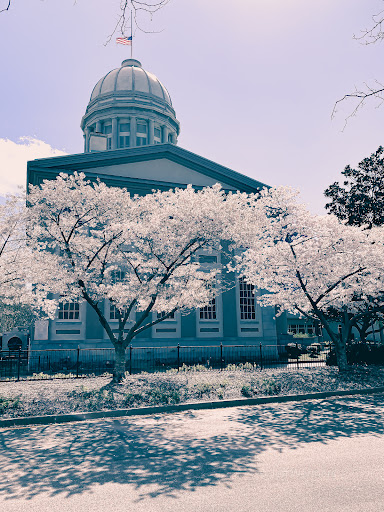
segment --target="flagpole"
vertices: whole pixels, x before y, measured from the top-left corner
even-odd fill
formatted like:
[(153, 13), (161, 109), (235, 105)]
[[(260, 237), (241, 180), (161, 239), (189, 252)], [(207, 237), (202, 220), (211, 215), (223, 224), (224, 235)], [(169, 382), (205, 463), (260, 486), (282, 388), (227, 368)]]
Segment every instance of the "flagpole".
[(132, 26), (133, 12), (131, 9), (131, 58), (132, 60), (133, 50), (133, 39)]

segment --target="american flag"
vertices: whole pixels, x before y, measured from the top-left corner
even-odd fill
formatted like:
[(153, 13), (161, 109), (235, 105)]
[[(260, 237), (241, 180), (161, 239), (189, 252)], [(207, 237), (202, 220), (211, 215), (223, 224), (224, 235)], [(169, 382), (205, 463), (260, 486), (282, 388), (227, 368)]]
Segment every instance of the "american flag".
[(128, 45), (132, 45), (132, 36), (128, 37), (122, 36), (124, 37), (117, 37), (116, 39), (116, 43), (121, 44)]

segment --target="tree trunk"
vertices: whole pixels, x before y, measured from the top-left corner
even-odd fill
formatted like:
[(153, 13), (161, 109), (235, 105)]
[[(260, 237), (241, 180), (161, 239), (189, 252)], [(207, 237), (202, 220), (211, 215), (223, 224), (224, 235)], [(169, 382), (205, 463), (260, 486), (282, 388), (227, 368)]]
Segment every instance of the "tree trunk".
[[(327, 319), (323, 313), (318, 309), (314, 308), (315, 313), (324, 327), (330, 338), (335, 348), (336, 358), (337, 365), (340, 371), (345, 371), (349, 369), (347, 360), (346, 347), (346, 336), (341, 336), (333, 332)], [(347, 330), (345, 324), (343, 327), (344, 333), (348, 331)]]
[(337, 365), (340, 371), (345, 371), (349, 369), (349, 367), (347, 359), (346, 344), (344, 340), (343, 341), (339, 339), (340, 340), (335, 340), (334, 344), (335, 348), (337, 363)]
[(115, 345), (115, 364), (113, 374), (113, 382), (115, 383), (119, 383), (123, 381), (125, 377), (126, 368), (125, 363), (125, 357), (126, 349), (123, 347), (119, 345)]

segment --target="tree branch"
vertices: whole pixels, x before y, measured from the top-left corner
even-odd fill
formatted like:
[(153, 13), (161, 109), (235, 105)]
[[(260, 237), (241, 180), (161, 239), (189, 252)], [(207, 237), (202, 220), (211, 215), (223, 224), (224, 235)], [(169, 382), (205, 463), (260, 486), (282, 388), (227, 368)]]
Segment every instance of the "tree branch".
[(8, 5), (4, 8), (0, 10), (0, 13), (4, 12), (9, 10), (11, 5), (11, 0), (8, 0)]
[(118, 15), (116, 23), (112, 32), (108, 37), (104, 46), (107, 46), (111, 41), (114, 35), (118, 32), (122, 35), (125, 35), (127, 28), (128, 21), (132, 18), (132, 22), (139, 31), (146, 33), (158, 33), (162, 31), (149, 31), (144, 29), (139, 22), (137, 18), (137, 13), (140, 11), (147, 13), (152, 21), (154, 14), (169, 3), (171, 0), (156, 0), (144, 2), (137, 0), (121, 0), (120, 5), (120, 12)]
[(356, 87), (354, 92), (345, 95), (341, 98), (335, 102), (331, 115), (331, 119), (334, 119), (337, 113), (337, 108), (341, 103), (351, 99), (357, 100), (357, 104), (349, 115), (345, 119), (345, 123), (343, 129), (344, 130), (347, 124), (349, 119), (355, 116), (360, 109), (364, 106), (366, 100), (371, 98), (375, 98), (380, 101), (376, 108), (380, 107), (384, 100), (384, 85), (376, 80), (377, 87), (370, 86), (366, 83), (364, 83), (366, 90), (358, 90)]

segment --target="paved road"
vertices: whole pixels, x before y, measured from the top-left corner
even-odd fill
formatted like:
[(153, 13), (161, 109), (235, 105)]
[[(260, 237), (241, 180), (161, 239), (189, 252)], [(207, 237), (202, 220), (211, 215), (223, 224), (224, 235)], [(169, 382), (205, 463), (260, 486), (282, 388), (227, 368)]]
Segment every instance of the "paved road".
[(0, 430), (0, 512), (118, 512), (122, 511), (149, 512), (260, 512), (320, 511), (325, 512), (384, 512), (384, 395), (376, 395), (207, 411), (199, 411), (51, 426)]

